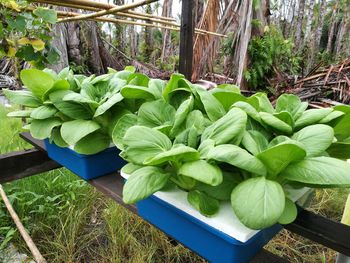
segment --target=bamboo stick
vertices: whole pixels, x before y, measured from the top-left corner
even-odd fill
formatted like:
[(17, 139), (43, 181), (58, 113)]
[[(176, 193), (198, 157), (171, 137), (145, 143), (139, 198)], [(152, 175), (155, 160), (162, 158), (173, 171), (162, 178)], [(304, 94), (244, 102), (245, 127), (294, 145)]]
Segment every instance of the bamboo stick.
[(37, 263), (47, 263), (47, 262), (41, 254), (40, 252), (31, 238), (25, 229), (18, 216), (14, 210), (1, 184), (0, 185), (0, 194), (4, 202), (6, 207), (9, 212), (19, 231), (21, 235), (25, 241), (32, 254), (34, 258)]
[[(169, 26), (165, 26), (147, 23), (139, 23), (134, 21), (128, 20), (117, 19), (105, 17), (96, 17), (98, 18), (94, 18), (94, 20), (102, 22), (120, 23), (127, 24), (143, 26), (157, 28), (167, 29), (175, 31), (180, 31), (180, 26), (179, 26), (175, 24), (169, 24)], [(205, 35), (207, 34), (222, 37), (226, 37), (228, 36), (208, 31), (195, 29), (195, 34)], [(76, 17), (80, 15), (79, 13), (61, 11), (57, 11), (58, 12), (56, 13), (62, 17), (68, 16), (73, 17), (71, 16)]]
[[(94, 20), (102, 22), (109, 22), (118, 24), (119, 23), (123, 24), (136, 25), (148, 27), (159, 28), (171, 30), (176, 31), (180, 31), (180, 28), (176, 27), (172, 27), (159, 25), (147, 23), (142, 23), (129, 20), (125, 20), (112, 18), (104, 17), (98, 17), (94, 18)], [(77, 14), (78, 13), (66, 12), (58, 11), (58, 15), (61, 16), (66, 17), (66, 15), (71, 15), (76, 16)], [(204, 34), (206, 33), (199, 32), (195, 32), (198, 34)]]
[[(130, 13), (120, 12), (118, 12), (114, 15), (118, 15), (124, 17), (134, 18), (140, 20), (144, 20), (162, 24), (170, 26), (180, 27), (180, 24), (168, 21), (164, 21), (163, 19), (156, 18), (152, 18), (152, 17), (148, 18), (144, 17), (145, 14), (139, 15), (140, 14), (135, 15)], [(64, 2), (57, 2), (50, 0), (35, 0), (35, 1), (43, 3), (51, 4), (55, 5), (71, 7), (80, 9), (80, 6), (76, 6), (71, 4), (68, 4), (63, 1)], [(226, 35), (201, 29), (196, 28), (195, 31), (199, 33), (204, 33), (200, 35), (202, 35), (206, 34), (219, 37), (227, 37)], [(95, 7), (88, 7), (88, 9), (84, 7), (81, 9), (85, 9), (91, 11), (96, 11)], [(66, 21), (61, 20), (64, 22)]]
[[(63, 6), (74, 8), (87, 10), (92, 11), (98, 11), (102, 9), (103, 9), (107, 10), (119, 6), (112, 4), (110, 4), (99, 2), (83, 0), (63, 0), (59, 1), (51, 0), (34, 0), (34, 2), (52, 4), (52, 5)], [(161, 20), (172, 21), (176, 21), (176, 19), (167, 17), (157, 16), (149, 14), (145, 14), (138, 12), (130, 10), (128, 10), (124, 12), (117, 12), (120, 13), (129, 13), (132, 15), (136, 15), (144, 17), (160, 19)]]
[(79, 16), (66, 18), (64, 19), (59, 20), (58, 22), (67, 22), (81, 20), (85, 20), (89, 19), (103, 16), (108, 14), (112, 14), (118, 12), (118, 11), (122, 11), (134, 8), (148, 4), (158, 1), (159, 0), (142, 0), (142, 1), (134, 3), (121, 6), (117, 6), (107, 10), (104, 10), (89, 14), (84, 14)]

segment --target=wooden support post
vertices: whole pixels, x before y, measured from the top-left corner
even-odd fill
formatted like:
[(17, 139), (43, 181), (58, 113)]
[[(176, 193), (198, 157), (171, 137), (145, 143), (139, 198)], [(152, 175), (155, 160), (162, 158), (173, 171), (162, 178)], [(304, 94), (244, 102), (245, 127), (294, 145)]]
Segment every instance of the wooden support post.
[(183, 0), (182, 3), (181, 27), (180, 32), (180, 41), (179, 64), (179, 72), (185, 75), (188, 80), (191, 80), (192, 73), (193, 51), (193, 41), (194, 29), (193, 14), (192, 16), (193, 10), (193, 0)]

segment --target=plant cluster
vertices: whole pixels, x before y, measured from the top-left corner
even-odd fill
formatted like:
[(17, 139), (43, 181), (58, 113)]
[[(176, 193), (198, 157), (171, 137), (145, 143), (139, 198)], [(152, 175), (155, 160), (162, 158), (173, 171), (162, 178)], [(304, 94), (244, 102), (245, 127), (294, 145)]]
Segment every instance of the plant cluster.
[(121, 156), (130, 163), (123, 168), (123, 172), (130, 174), (123, 191), (123, 198), (126, 203), (133, 203), (148, 197), (155, 192), (170, 187), (176, 187), (188, 192), (188, 202), (206, 216), (214, 216), (220, 208), (220, 201), (231, 201), (233, 210), (242, 223), (251, 229), (263, 229), (278, 222), (284, 224), (292, 222), (297, 214), (297, 207), (291, 200), (286, 190), (290, 188), (310, 187), (315, 188), (350, 186), (350, 165), (342, 160), (350, 156), (349, 145), (350, 128), (349, 130), (350, 106), (321, 109), (307, 109), (308, 103), (300, 101), (297, 96), (285, 94), (279, 97), (274, 108), (264, 93), (258, 93), (248, 98), (241, 95), (237, 87), (230, 85), (221, 85), (209, 92), (177, 75), (173, 75), (159, 96), (149, 96), (144, 90), (133, 93), (148, 100), (143, 103), (136, 114), (126, 114), (118, 121), (113, 134), (113, 141), (122, 151)]
[(248, 68), (245, 72), (245, 77), (251, 87), (255, 89), (264, 89), (268, 84), (267, 80), (274, 76), (278, 72), (285, 72), (291, 74), (296, 74), (299, 70), (300, 58), (293, 54), (293, 42), (289, 39), (284, 39), (283, 35), (275, 27), (265, 27), (265, 33), (261, 36), (257, 36), (252, 38), (249, 44), (248, 50), (251, 62)]
[(151, 78), (135, 72), (131, 66), (121, 72), (111, 70), (107, 75), (86, 77), (72, 74), (67, 68), (57, 75), (51, 71), (25, 70), (21, 72), (22, 83), (31, 91), (4, 91), (10, 101), (35, 109), (11, 113), (11, 116), (30, 117), (30, 130), (33, 136), (40, 139), (48, 138), (59, 146), (73, 145), (76, 151), (89, 154), (98, 152), (108, 147), (111, 139), (121, 151), (121, 157), (129, 162), (122, 171), (130, 175), (123, 189), (123, 200), (127, 203), (134, 203), (148, 197), (159, 190), (175, 187), (188, 192), (188, 202), (205, 216), (214, 216), (220, 208), (220, 201), (230, 201), (235, 214), (243, 224), (252, 229), (264, 229), (278, 222), (284, 224), (292, 222), (297, 214), (297, 208), (286, 190), (290, 188), (310, 187), (314, 188), (335, 187), (350, 187), (350, 164), (342, 160), (350, 157), (350, 106), (341, 105), (333, 108), (309, 109), (307, 102), (301, 102), (297, 96), (285, 94), (279, 97), (274, 107), (263, 92), (247, 97), (243, 96), (237, 86), (225, 84), (208, 91), (188, 81), (181, 74), (173, 74), (168, 82)]
[(0, 44), (0, 58), (5, 56), (10, 57), (15, 57), (25, 61), (27, 61), (37, 67), (42, 68), (46, 65), (55, 63), (59, 58), (59, 51), (51, 45), (52, 37), (50, 34), (51, 26), (55, 24), (57, 20), (57, 14), (54, 10), (42, 7), (38, 7), (33, 10), (26, 9), (28, 4), (26, 0), (14, 1), (10, 1), (0, 1)]
[(111, 142), (111, 134), (115, 123), (122, 113), (127, 111), (128, 105), (124, 105), (122, 101), (124, 99), (120, 92), (121, 88), (127, 84), (131, 84), (137, 81), (139, 74), (134, 73), (134, 67), (127, 67), (126, 70), (117, 72), (112, 70), (108, 73), (97, 77), (93, 75), (89, 77), (81, 75), (74, 75), (70, 69), (66, 68), (57, 74), (51, 70), (46, 69), (42, 71), (35, 69), (30, 69), (22, 70), (20, 74), (21, 80), (28, 90), (14, 91), (8, 90), (4, 90), (5, 95), (11, 102), (28, 108), (24, 110), (12, 112), (7, 116), (16, 117), (27, 118), (29, 124), (25, 127), (29, 129), (33, 137), (39, 139), (44, 139), (48, 138), (57, 145), (61, 147), (72, 146), (76, 152), (83, 154), (93, 154), (108, 148)]

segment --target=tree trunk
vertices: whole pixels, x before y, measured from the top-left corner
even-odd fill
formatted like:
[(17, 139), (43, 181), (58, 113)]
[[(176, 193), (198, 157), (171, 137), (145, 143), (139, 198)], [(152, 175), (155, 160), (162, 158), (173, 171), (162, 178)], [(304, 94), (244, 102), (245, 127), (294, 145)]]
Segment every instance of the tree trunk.
[(135, 29), (135, 26), (131, 25), (129, 25), (129, 34), (130, 44), (129, 42), (130, 50), (130, 54), (131, 58), (135, 58), (137, 54), (138, 47), (137, 43), (137, 33)]
[(73, 62), (77, 65), (80, 65), (82, 62), (81, 54), (79, 49), (80, 45), (80, 40), (79, 36), (80, 28), (78, 23), (74, 22), (69, 22), (71, 23), (67, 23), (67, 30), (70, 34), (67, 34), (67, 47), (68, 51), (69, 61)]
[(340, 23), (335, 44), (335, 55), (340, 58), (343, 47), (343, 40), (349, 26), (349, 21), (350, 17), (349, 14), (349, 10), (344, 10), (343, 18), (342, 19)]
[[(164, 60), (164, 59), (168, 58), (171, 53), (171, 34), (170, 30), (162, 29), (162, 35), (163, 39), (161, 57), (161, 61), (163, 64)], [(172, 13), (172, 8), (173, 0), (164, 0), (162, 10), (162, 16), (165, 17), (170, 17)]]
[[(153, 45), (152, 32), (152, 28), (150, 27), (145, 27), (144, 31), (145, 45), (143, 50), (143, 54), (145, 59), (145, 62), (149, 63), (151, 59), (151, 55), (153, 50)], [(149, 5), (145, 7), (147, 15), (148, 14), (152, 14), (152, 9), (150, 5)], [(148, 23), (153, 23), (150, 21), (145, 21)]]
[(322, 0), (320, 1), (320, 5), (319, 16), (317, 22), (317, 26), (315, 31), (315, 35), (313, 38), (313, 42), (309, 51), (310, 56), (309, 54), (308, 61), (306, 71), (309, 72), (309, 71), (315, 63), (318, 52), (320, 48), (320, 42), (322, 34), (322, 30), (323, 28), (326, 9), (327, 0)]
[(237, 47), (235, 51), (234, 59), (234, 63), (238, 65), (236, 73), (236, 84), (242, 88), (240, 89), (245, 89), (245, 81), (243, 73), (247, 66), (248, 58), (248, 46), (251, 36), (251, 26), (253, 10), (252, 1), (245, 1), (243, 0), (240, 13), (240, 19), (242, 19), (241, 26), (241, 31), (239, 36), (237, 40)]
[(338, 10), (338, 4), (339, 0), (338, 0), (336, 1), (335, 1), (333, 6), (332, 9), (332, 15), (331, 20), (330, 27), (328, 35), (327, 47), (326, 49), (328, 53), (332, 53), (332, 45), (334, 37), (336, 22), (336, 17)]
[(309, 36), (311, 36), (311, 29), (314, 16), (314, 10), (315, 0), (310, 0), (310, 1), (308, 4), (306, 17), (307, 21), (305, 31), (304, 37), (303, 46), (304, 47), (309, 44), (310, 39), (313, 39)]
[(296, 23), (295, 44), (295, 49), (299, 51), (301, 45), (300, 41), (301, 42), (302, 31), (304, 14), (305, 4), (305, 0), (302, 0), (299, 2), (298, 15)]
[(66, 41), (68, 33), (67, 30), (65, 23), (60, 23), (53, 26), (53, 33), (54, 37), (52, 42), (52, 46), (56, 47), (59, 50), (60, 54), (59, 60), (54, 64), (49, 66), (49, 68), (50, 68), (56, 72), (58, 72), (69, 65), (69, 60), (67, 47), (67, 43)]

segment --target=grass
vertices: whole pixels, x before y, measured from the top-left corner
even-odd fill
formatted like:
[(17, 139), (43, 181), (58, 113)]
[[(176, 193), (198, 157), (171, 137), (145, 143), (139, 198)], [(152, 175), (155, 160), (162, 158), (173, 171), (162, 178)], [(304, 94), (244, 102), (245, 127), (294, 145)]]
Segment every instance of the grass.
[[(85, 262), (98, 262), (105, 263), (130, 262), (134, 263), (149, 262), (206, 262), (189, 250), (173, 242), (162, 233), (125, 209), (96, 191), (89, 185), (68, 171), (64, 168), (8, 183), (4, 187), (16, 211), (38, 247), (48, 262), (64, 262), (68, 263)], [(334, 262), (335, 252), (322, 246), (309, 241), (287, 231), (281, 231), (266, 247), (269, 251), (286, 258), (293, 262)], [(349, 190), (318, 190), (309, 209), (313, 211), (339, 221)], [(7, 119), (6, 114), (7, 110), (0, 106), (0, 153), (4, 153), (31, 147), (16, 135), (21, 131), (21, 120)], [(14, 243), (18, 249), (30, 255), (26, 246), (16, 229), (3, 204), (0, 199), (0, 236), (4, 237), (0, 245), (0, 262), (7, 262), (1, 256), (1, 250), (9, 242)]]

